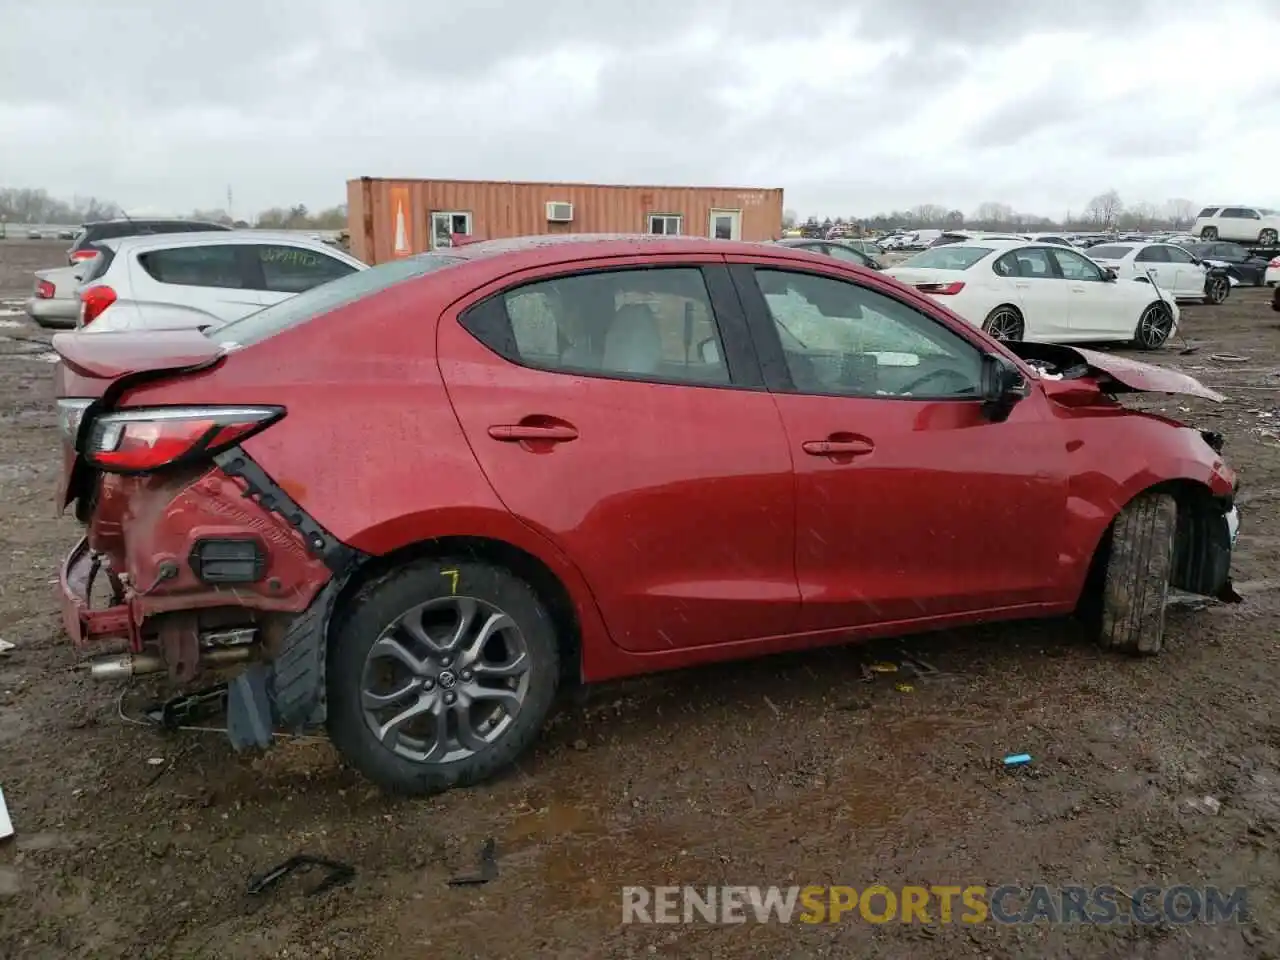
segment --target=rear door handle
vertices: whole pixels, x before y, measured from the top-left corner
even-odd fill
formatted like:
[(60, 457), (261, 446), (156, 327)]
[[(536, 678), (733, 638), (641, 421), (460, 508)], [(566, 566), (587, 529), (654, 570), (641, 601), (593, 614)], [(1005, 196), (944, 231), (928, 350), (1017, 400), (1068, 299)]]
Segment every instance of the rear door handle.
[(874, 449), (874, 444), (866, 440), (823, 440), (821, 441), (807, 441), (802, 444), (802, 449), (808, 454), (815, 456), (856, 456), (870, 454)]
[(512, 424), (510, 425), (493, 425), (488, 428), (488, 433), (491, 438), (504, 442), (549, 441), (562, 442), (576, 440), (579, 435), (577, 429), (569, 425), (544, 425)]

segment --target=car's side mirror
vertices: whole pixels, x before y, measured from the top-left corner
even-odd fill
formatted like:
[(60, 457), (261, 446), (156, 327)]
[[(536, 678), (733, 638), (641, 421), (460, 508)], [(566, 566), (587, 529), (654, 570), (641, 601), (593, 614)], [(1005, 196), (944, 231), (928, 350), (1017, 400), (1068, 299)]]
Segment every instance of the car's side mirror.
[(721, 362), (719, 347), (714, 338), (708, 338), (699, 343), (697, 348), (699, 356), (702, 362), (709, 365), (719, 365)]
[(1118, 275), (1114, 268), (1108, 267), (1102, 267), (1102, 273), (1104, 282), (1113, 282), (1118, 279)]
[(987, 354), (983, 356), (981, 378), (981, 394), (987, 416), (994, 421), (1000, 421), (1005, 419), (1015, 404), (1029, 395), (1030, 388), (1023, 374), (1014, 364), (1004, 357), (997, 354)]

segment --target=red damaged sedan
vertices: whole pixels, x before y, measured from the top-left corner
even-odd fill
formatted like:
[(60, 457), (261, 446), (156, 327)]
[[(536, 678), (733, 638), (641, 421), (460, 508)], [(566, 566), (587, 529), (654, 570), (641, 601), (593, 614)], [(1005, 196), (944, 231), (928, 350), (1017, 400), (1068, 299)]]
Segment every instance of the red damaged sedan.
[[(345, 759), (386, 789), (423, 794), (477, 781), (508, 765), (536, 739), (562, 680), (594, 681), (700, 663), (1000, 619), (1084, 614), (1109, 648), (1151, 654), (1161, 649), (1169, 588), (1234, 600), (1228, 570), (1238, 525), (1234, 473), (1221, 459), (1222, 437), (1118, 404), (1117, 394), (1145, 390), (1223, 398), (1178, 372), (1062, 346), (994, 342), (928, 297), (870, 270), (785, 247), (671, 237), (548, 237), (479, 243), (389, 263), (339, 279), (216, 330), (57, 336), (57, 392), (66, 463), (62, 508), (72, 505), (88, 532), (66, 559), (60, 584), (65, 627), (98, 676), (167, 671), (177, 684), (229, 670), (228, 730), (237, 748), (268, 745), (273, 731), (324, 725)], [(109, 599), (89, 602), (95, 580)]]

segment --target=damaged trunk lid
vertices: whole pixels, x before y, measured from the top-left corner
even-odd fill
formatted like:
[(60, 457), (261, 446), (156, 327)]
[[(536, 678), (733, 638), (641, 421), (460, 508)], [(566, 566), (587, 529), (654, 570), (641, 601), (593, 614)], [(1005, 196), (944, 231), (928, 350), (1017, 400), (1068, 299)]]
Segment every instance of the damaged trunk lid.
[(218, 364), (227, 350), (196, 329), (104, 333), (64, 333), (53, 336), (51, 345), (59, 358), (54, 371), (59, 433), (63, 449), (63, 465), (55, 502), (58, 513), (88, 489), (91, 474), (79, 454), (77, 441), (83, 424), (94, 415), (112, 408), (122, 393), (139, 382), (203, 370)]

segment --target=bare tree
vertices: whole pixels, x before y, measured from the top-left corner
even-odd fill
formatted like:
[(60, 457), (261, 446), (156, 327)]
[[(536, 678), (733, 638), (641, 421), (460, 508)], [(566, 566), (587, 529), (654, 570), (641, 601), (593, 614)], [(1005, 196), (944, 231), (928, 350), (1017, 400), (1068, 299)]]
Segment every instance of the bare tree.
[(1116, 225), (1119, 215), (1123, 210), (1123, 204), (1119, 195), (1113, 188), (1104, 193), (1096, 196), (1089, 201), (1086, 212), (1091, 221), (1097, 226), (1103, 229), (1109, 229)]
[(944, 207), (936, 204), (921, 204), (911, 210), (911, 215), (922, 227), (935, 227), (942, 226), (945, 222), (948, 210)]
[(1016, 214), (1010, 205), (992, 201), (988, 201), (981, 204), (975, 213), (974, 219), (979, 226), (998, 229), (1013, 222)]
[(1175, 229), (1190, 225), (1194, 219), (1197, 206), (1191, 201), (1184, 198), (1174, 198), (1166, 201), (1165, 206), (1165, 215), (1171, 221)]

